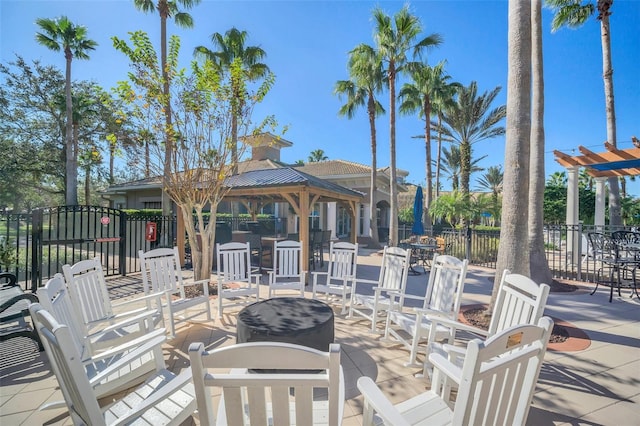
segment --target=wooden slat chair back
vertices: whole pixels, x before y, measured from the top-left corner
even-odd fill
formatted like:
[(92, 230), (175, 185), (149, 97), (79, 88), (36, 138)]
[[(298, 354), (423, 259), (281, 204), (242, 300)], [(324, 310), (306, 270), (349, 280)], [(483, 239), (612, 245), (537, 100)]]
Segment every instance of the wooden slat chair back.
[(384, 339), (389, 339), (391, 335), (410, 350), (409, 359), (406, 366), (419, 366), (417, 359), (420, 344), (430, 339), (442, 339), (448, 337), (448, 329), (444, 327), (434, 327), (429, 315), (447, 318), (453, 320), (457, 319), (462, 297), (467, 273), (468, 263), (467, 259), (461, 260), (453, 256), (435, 254), (433, 259), (426, 291), (424, 296), (405, 295), (405, 299), (417, 300), (422, 302), (422, 307), (413, 309), (409, 311), (402, 309), (402, 305), (394, 304), (394, 309), (389, 311), (386, 319)]
[[(317, 293), (325, 293), (327, 301), (331, 295), (336, 295), (340, 297), (341, 309), (343, 315), (346, 311), (346, 303), (350, 297), (353, 286), (353, 282), (356, 278), (358, 245), (346, 242), (330, 242), (329, 260), (327, 272), (313, 272), (313, 292), (312, 297), (315, 298)], [(318, 279), (321, 275), (326, 278), (324, 284), (320, 283)]]
[[(210, 279), (196, 281), (183, 279), (178, 248), (160, 248), (144, 252), (139, 250), (139, 257), (141, 262), (143, 286), (146, 295), (159, 293), (163, 294), (162, 302), (164, 310), (163, 319), (168, 319), (170, 336), (175, 337), (176, 323), (194, 319), (204, 314), (209, 322), (212, 318), (209, 297), (209, 290), (208, 286)], [(185, 289), (190, 286), (199, 288), (200, 294), (194, 296), (186, 294)]]
[[(252, 274), (251, 259), (251, 250), (249, 242), (243, 243), (238, 243), (232, 242), (230, 243), (216, 245), (216, 251), (218, 258), (217, 267), (218, 309), (217, 318), (222, 317), (223, 309), (226, 306), (236, 306), (242, 304), (259, 301), (259, 286), (260, 274)], [(231, 303), (225, 303), (225, 300), (231, 300)]]
[[(98, 257), (91, 259), (83, 260), (71, 265), (63, 265), (64, 278), (83, 329), (84, 336), (89, 336), (97, 332), (103, 331), (105, 327), (124, 321), (130, 324), (125, 329), (120, 330), (119, 343), (142, 336), (154, 329), (155, 325), (161, 314), (157, 307), (152, 306), (151, 301), (158, 298), (154, 295), (113, 303), (110, 298), (100, 259)], [(101, 341), (94, 342), (97, 348), (102, 346)], [(137, 319), (137, 325), (130, 321), (135, 318)], [(106, 345), (113, 345), (113, 342), (107, 342)]]
[[(512, 273), (508, 270), (504, 270), (502, 276), (488, 329), (484, 330), (467, 324), (461, 323), (455, 318), (430, 317), (433, 323), (439, 328), (443, 328), (447, 331), (446, 346), (438, 342), (434, 335), (430, 334), (428, 348), (428, 353), (435, 352), (443, 355), (461, 365), (465, 354), (464, 348), (451, 348), (455, 341), (456, 333), (461, 330), (483, 338), (489, 337), (517, 325), (535, 325), (543, 315), (550, 289), (549, 285), (543, 283), (539, 285), (524, 275)], [(428, 374), (431, 366), (425, 361), (424, 373)]]
[(286, 241), (274, 242), (274, 270), (269, 272), (269, 297), (276, 295), (278, 290), (293, 290), (300, 293), (300, 297), (304, 297), (305, 277), (305, 273), (303, 269), (302, 250), (302, 245), (304, 242), (285, 240)]
[[(430, 360), (434, 367), (431, 390), (395, 405), (388, 401), (370, 377), (359, 378), (357, 385), (364, 397), (363, 425), (384, 424), (399, 426), (430, 424), (472, 425), (479, 424), (525, 425), (531, 403), (554, 322), (545, 316), (535, 325), (520, 325), (504, 330), (485, 341), (474, 339), (470, 343), (461, 369), (439, 354), (429, 354)], [(455, 402), (450, 402), (449, 388), (447, 384), (450, 379), (460, 383)]]
[(45, 346), (45, 350), (49, 358), (63, 395), (73, 424), (96, 426), (118, 424), (129, 424), (135, 420), (145, 424), (162, 425), (179, 425), (193, 414), (196, 405), (190, 371), (183, 372), (179, 377), (164, 369), (151, 376), (142, 386), (129, 392), (125, 397), (104, 408), (100, 407), (94, 387), (90, 382), (68, 326), (61, 324), (48, 312), (38, 304), (32, 304), (29, 309), (32, 317)]
[[(41, 306), (60, 323), (68, 327), (70, 337), (85, 368), (85, 372), (97, 396), (102, 397), (121, 391), (143, 381), (154, 370), (159, 371), (165, 367), (162, 346), (166, 340), (164, 329), (157, 329), (137, 338), (123, 342), (119, 338), (125, 323), (120, 323), (115, 326), (109, 326), (89, 336), (84, 335), (80, 319), (70, 296), (62, 274), (57, 274), (43, 285), (37, 292)], [(44, 404), (40, 409), (56, 408), (65, 404), (57, 401)], [(101, 342), (103, 350), (96, 349), (96, 341)], [(130, 322), (137, 323), (135, 318)], [(137, 359), (132, 355), (137, 354)]]
[[(340, 361), (340, 345), (331, 343), (328, 353), (302, 346), (277, 342), (253, 342), (238, 344), (205, 352), (203, 343), (192, 343), (189, 352), (201, 425), (310, 425), (322, 424), (329, 425), (339, 425), (342, 421), (344, 401), (344, 379)], [(221, 388), (221, 395), (217, 415), (212, 402), (212, 388)], [(258, 374), (250, 370), (264, 370)]]
[[(349, 311), (349, 318), (353, 318), (354, 314), (360, 315), (371, 322), (371, 332), (377, 332), (377, 323), (385, 318), (384, 313), (391, 308), (401, 310), (404, 303), (405, 291), (410, 261), (411, 250), (407, 250), (397, 247), (384, 247), (383, 254), (378, 281), (356, 278), (352, 290)], [(372, 290), (373, 294), (364, 291), (358, 294), (357, 287), (361, 284), (373, 284)], [(397, 296), (392, 300), (391, 295)]]

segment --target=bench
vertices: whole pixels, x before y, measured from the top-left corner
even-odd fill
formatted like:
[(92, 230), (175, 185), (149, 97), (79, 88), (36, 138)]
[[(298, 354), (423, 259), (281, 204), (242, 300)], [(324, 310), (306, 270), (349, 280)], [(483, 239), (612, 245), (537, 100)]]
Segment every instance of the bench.
[(38, 345), (40, 351), (43, 351), (43, 347), (36, 330), (27, 323), (25, 319), (29, 314), (28, 308), (31, 303), (38, 302), (37, 295), (30, 293), (25, 293), (21, 287), (16, 282), (16, 278), (13, 274), (7, 273), (0, 273), (0, 341), (4, 341), (16, 337), (28, 337), (35, 341)]

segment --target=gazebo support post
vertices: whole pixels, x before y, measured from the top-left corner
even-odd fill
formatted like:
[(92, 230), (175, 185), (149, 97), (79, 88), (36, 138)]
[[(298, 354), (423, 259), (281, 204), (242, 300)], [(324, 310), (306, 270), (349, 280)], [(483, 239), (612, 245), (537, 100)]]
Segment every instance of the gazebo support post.
[(580, 235), (576, 235), (578, 231), (574, 228), (578, 225), (579, 213), (579, 189), (578, 185), (579, 181), (579, 166), (567, 167), (568, 176), (567, 197), (566, 226), (567, 224), (569, 228), (567, 235), (567, 250), (572, 253), (571, 259), (573, 264), (578, 264), (579, 262), (580, 254), (578, 250), (578, 243), (580, 240)]

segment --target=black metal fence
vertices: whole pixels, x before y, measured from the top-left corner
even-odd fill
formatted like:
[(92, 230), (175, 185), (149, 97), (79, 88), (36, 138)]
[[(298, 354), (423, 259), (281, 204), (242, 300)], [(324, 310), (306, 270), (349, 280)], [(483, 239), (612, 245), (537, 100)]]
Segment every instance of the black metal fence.
[[(45, 280), (60, 272), (63, 264), (72, 264), (80, 260), (100, 256), (106, 275), (121, 275), (141, 271), (137, 253), (159, 247), (172, 247), (176, 241), (176, 217), (128, 215), (123, 211), (93, 206), (67, 206), (37, 210), (29, 214), (12, 214), (0, 213), (0, 270), (15, 273), (24, 288), (36, 289)], [(597, 227), (588, 225), (545, 225), (544, 236), (547, 260), (555, 278), (595, 282), (597, 265), (588, 255), (587, 234), (594, 231), (611, 232), (625, 227)], [(500, 236), (499, 230), (455, 229), (444, 228), (435, 233), (445, 238), (448, 253), (460, 258), (469, 258), (470, 264), (495, 269)], [(217, 222), (225, 222), (234, 231), (248, 230), (266, 235), (286, 235), (287, 225), (285, 218), (259, 218), (256, 222), (244, 217), (219, 217)], [(411, 236), (411, 225), (400, 225), (398, 242)], [(156, 225), (156, 240), (149, 240), (145, 238), (150, 222)]]
[[(138, 252), (161, 247), (172, 247), (176, 244), (177, 225), (175, 216), (130, 215), (123, 211), (99, 206), (62, 206), (35, 210), (31, 213), (19, 214), (0, 213), (0, 271), (8, 271), (16, 275), (23, 288), (35, 291), (45, 280), (62, 271), (62, 266), (95, 257), (100, 257), (106, 275), (123, 275), (141, 271)], [(254, 222), (245, 217), (221, 217), (219, 221), (227, 222), (232, 230), (254, 230), (264, 235), (286, 234), (287, 224), (286, 219), (276, 218), (259, 218)], [(147, 238), (150, 223), (155, 229), (155, 238)]]

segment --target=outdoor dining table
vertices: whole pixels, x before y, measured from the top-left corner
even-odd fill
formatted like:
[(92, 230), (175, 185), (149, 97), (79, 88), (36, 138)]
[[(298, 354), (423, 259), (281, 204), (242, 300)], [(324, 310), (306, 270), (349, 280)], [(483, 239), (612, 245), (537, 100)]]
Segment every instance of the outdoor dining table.
[(417, 264), (421, 263), (425, 274), (427, 270), (430, 266), (430, 262), (433, 256), (434, 251), (438, 249), (438, 245), (434, 243), (410, 243), (409, 248), (412, 252), (410, 258), (410, 262), (409, 271), (414, 275), (420, 275), (421, 273), (413, 267)]

